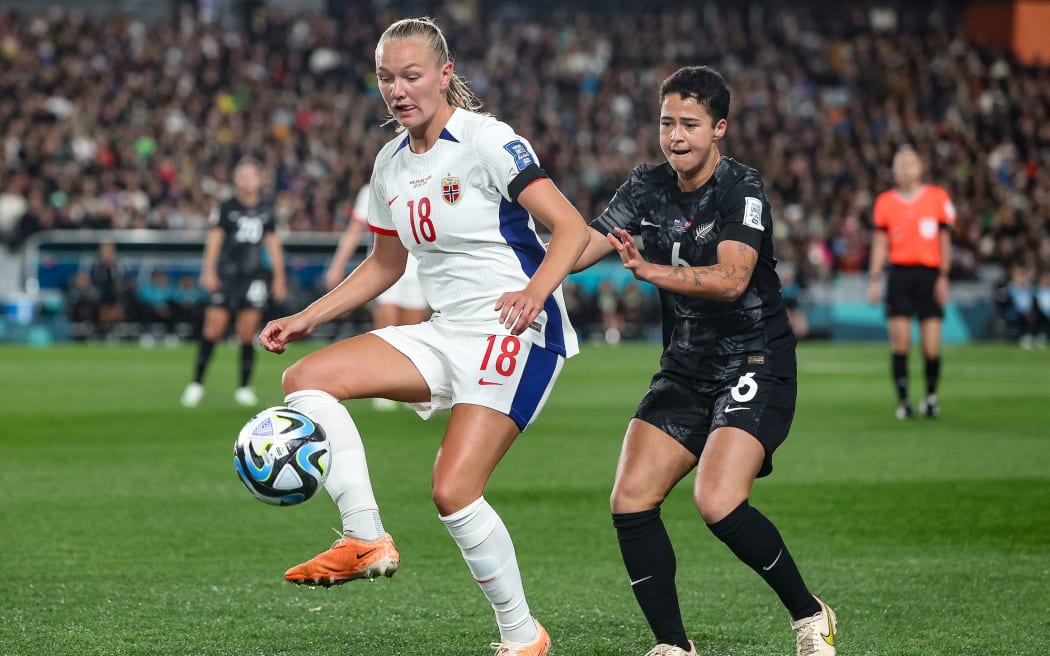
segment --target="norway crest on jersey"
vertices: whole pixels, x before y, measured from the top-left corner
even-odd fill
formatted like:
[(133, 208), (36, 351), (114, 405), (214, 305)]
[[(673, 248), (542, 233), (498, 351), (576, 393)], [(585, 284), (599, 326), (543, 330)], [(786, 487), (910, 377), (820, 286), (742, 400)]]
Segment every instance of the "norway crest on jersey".
[(441, 182), (442, 188), (442, 197), (445, 202), (450, 205), (456, 205), (461, 197), (461, 191), (460, 178), (450, 176), (442, 178)]

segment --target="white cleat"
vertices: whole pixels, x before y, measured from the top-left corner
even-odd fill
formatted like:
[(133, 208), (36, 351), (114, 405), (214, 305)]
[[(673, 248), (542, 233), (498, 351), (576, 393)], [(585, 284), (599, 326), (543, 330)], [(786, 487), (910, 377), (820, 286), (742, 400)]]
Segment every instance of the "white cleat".
[(198, 406), (204, 395), (204, 388), (202, 384), (195, 382), (191, 382), (185, 389), (181, 397), (180, 401), (183, 406), (191, 408)]
[(693, 643), (690, 640), (690, 650), (686, 651), (677, 646), (664, 643), (658, 644), (651, 650), (645, 656), (697, 656), (697, 652)]
[(798, 656), (836, 656), (836, 650), (835, 644), (838, 632), (837, 619), (833, 610), (822, 601), (815, 597), (822, 610), (817, 614), (792, 622), (792, 628), (796, 632)]
[(237, 403), (242, 406), (254, 406), (258, 405), (258, 399), (255, 393), (250, 387), (245, 386), (235, 389), (234, 398)]

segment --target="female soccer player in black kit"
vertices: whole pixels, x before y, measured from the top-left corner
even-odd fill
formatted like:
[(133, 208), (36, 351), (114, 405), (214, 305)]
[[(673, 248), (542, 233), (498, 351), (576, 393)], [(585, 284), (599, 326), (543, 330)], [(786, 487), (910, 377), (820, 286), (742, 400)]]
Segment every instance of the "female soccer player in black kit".
[(637, 165), (600, 216), (593, 221), (590, 243), (574, 269), (583, 269), (615, 250), (635, 277), (658, 286), (663, 313), (664, 349), (659, 369), (627, 428), (611, 498), (613, 520), (633, 592), (659, 643), (647, 655), (682, 656), (697, 653), (683, 626), (675, 583), (676, 557), (660, 516), (660, 505), (676, 484), (695, 468), (694, 501), (707, 527), (774, 590), (791, 615), (799, 656), (834, 656), (836, 621), (833, 611), (810, 593), (775, 525), (747, 502), (755, 479), (772, 472), (772, 453), (788, 435), (796, 403), (796, 340), (788, 321), (775, 267), (771, 210), (758, 171), (720, 154), (717, 143), (726, 133), (730, 94), (723, 78), (709, 67), (686, 67), (672, 74), (661, 86), (660, 141), (667, 163)]
[(210, 218), (201, 274), (202, 285), (210, 294), (209, 304), (205, 312), (193, 379), (182, 392), (181, 403), (187, 407), (197, 407), (204, 395), (203, 380), (216, 343), (225, 336), (231, 317), (235, 318), (235, 330), (240, 346), (239, 386), (235, 389), (234, 400), (242, 406), (255, 406), (259, 403), (250, 383), (254, 362), (254, 339), (270, 300), (281, 302), (286, 294), (286, 278), (281, 241), (275, 231), (275, 213), (271, 201), (263, 195), (263, 166), (255, 159), (247, 157), (240, 160), (234, 168), (235, 195), (216, 206)]

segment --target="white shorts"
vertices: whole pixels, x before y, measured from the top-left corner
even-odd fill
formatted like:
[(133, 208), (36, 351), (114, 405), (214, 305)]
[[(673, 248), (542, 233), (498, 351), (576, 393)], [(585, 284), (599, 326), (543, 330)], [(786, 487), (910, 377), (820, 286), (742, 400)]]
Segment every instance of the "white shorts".
[(418, 260), (410, 254), (407, 259), (405, 272), (394, 284), (375, 299), (373, 303), (393, 305), (404, 309), (423, 310), (429, 309), (418, 279)]
[[(438, 318), (415, 325), (387, 327), (371, 331), (409, 358), (426, 381), (431, 391), (430, 402), (409, 404), (425, 420), (462, 402), (490, 408), (509, 416), (522, 431), (535, 420), (545, 404), (564, 363), (564, 357), (554, 352), (533, 344), (527, 333), (517, 338), (504, 332), (493, 334), (480, 325), (476, 331), (452, 326)], [(487, 327), (500, 330), (499, 323), (492, 323)]]

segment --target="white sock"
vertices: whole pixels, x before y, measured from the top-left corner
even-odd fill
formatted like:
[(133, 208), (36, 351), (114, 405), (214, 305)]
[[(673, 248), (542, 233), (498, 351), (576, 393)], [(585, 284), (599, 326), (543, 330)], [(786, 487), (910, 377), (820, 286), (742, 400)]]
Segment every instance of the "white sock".
[(535, 641), (539, 634), (526, 600), (512, 541), (503, 521), (482, 496), (462, 509), (447, 516), (439, 516), (458, 545), (471, 572), (494, 609), (502, 640), (525, 644)]
[(370, 481), (363, 444), (358, 430), (346, 408), (334, 396), (319, 390), (304, 390), (288, 394), (285, 399), (287, 405), (308, 415), (320, 424), (328, 438), (332, 453), (331, 469), (325, 483), (325, 488), (340, 510), (344, 534), (358, 539), (373, 540), (383, 535), (384, 530)]

